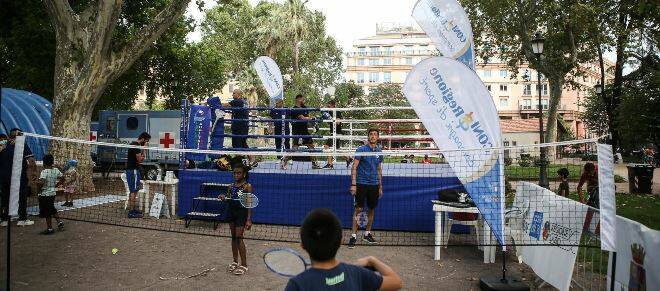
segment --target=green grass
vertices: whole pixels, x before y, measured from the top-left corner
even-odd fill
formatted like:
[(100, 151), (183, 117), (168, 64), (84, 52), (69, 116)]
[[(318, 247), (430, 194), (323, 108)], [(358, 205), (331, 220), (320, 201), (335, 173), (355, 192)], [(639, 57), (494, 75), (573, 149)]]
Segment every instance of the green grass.
[[(660, 199), (657, 195), (642, 194), (638, 194), (616, 193), (616, 211), (617, 215), (636, 221), (652, 229), (660, 230)], [(574, 200), (579, 201), (577, 193), (573, 192), (568, 197)]]
[[(538, 180), (539, 174), (539, 167), (535, 166), (526, 167), (522, 167), (517, 165), (513, 165), (509, 166), (505, 166), (505, 174), (506, 178), (513, 180)], [(582, 165), (568, 164), (551, 164), (548, 168), (548, 176), (550, 180), (558, 179), (556, 172), (562, 168), (567, 168), (569, 171), (569, 180), (579, 180), (581, 171), (582, 169)]]

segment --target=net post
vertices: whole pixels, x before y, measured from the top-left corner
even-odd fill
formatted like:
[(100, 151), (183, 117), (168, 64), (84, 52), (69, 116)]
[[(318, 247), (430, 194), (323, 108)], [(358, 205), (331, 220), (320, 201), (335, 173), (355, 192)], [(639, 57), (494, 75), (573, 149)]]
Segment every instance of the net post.
[(23, 155), (25, 144), (25, 136), (19, 135), (15, 137), (14, 148), (14, 155), (13, 157), (11, 181), (10, 187), (7, 223), (7, 234), (6, 257), (6, 291), (10, 290), (11, 266), (11, 218), (18, 215), (19, 198), (21, 185), (22, 162), (24, 157)]
[[(180, 134), (179, 138), (180, 140), (180, 149), (185, 149), (187, 141), (187, 113), (186, 115), (188, 104), (188, 100), (184, 98), (181, 102), (181, 111)], [(186, 157), (185, 153), (179, 152), (179, 169), (184, 170), (186, 167)]]

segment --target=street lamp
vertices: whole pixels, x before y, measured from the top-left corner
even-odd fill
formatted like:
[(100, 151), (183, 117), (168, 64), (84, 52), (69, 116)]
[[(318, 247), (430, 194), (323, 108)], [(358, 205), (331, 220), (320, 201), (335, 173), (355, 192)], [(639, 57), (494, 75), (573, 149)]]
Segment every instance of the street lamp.
[(599, 81), (595, 86), (594, 88), (597, 94), (600, 95), (603, 93), (603, 87)]
[[(539, 33), (536, 33), (535, 38), (531, 42), (533, 52), (536, 56), (537, 60), (537, 70), (538, 92), (538, 103), (539, 125), (539, 144), (543, 144), (544, 142), (543, 114), (542, 99), (542, 92), (541, 75), (539, 70), (541, 62), (541, 57), (543, 53), (545, 40), (541, 37)], [(550, 187), (549, 186), (547, 175), (546, 150), (542, 145), (540, 148), (540, 157), (539, 186), (546, 188)]]

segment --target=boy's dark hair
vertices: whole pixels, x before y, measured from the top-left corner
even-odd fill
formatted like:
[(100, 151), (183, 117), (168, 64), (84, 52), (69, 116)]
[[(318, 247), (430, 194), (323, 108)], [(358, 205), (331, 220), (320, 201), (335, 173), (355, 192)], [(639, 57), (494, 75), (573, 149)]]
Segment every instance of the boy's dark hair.
[(566, 168), (562, 168), (558, 170), (557, 173), (560, 177), (567, 178), (568, 178), (569, 174), (569, 170)]
[(0, 134), (0, 139), (6, 139), (9, 137), (5, 134)]
[(50, 154), (47, 154), (43, 156), (43, 165), (46, 166), (53, 166), (54, 162), (54, 156)]
[(369, 128), (367, 133), (367, 137), (371, 132), (375, 132), (379, 134), (377, 135), (380, 135), (380, 133), (379, 129), (375, 128)]
[(139, 135), (138, 139), (146, 140), (150, 140), (151, 139), (151, 135), (149, 133), (145, 132), (144, 132)]
[(328, 101), (327, 104), (330, 105), (335, 106), (336, 104), (336, 100), (334, 99), (332, 99)]
[(297, 94), (295, 97), (295, 99), (303, 98), (303, 95), (301, 94)]
[(327, 261), (334, 258), (341, 244), (342, 233), (342, 229), (340, 221), (334, 213), (327, 209), (315, 209), (310, 212), (303, 221), (300, 231), (302, 246), (309, 255), (312, 260), (319, 262)]
[(583, 169), (588, 172), (593, 172), (595, 169), (595, 165), (593, 163), (589, 162), (585, 164)]

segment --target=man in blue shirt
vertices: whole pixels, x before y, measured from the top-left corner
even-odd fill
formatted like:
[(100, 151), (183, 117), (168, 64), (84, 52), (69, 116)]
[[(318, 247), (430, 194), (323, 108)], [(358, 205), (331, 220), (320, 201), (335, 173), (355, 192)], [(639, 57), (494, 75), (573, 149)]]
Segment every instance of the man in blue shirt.
[[(302, 247), (308, 253), (313, 267), (290, 279), (286, 287), (285, 291), (308, 290), (339, 290), (343, 291), (364, 290), (397, 290), (402, 288), (401, 278), (388, 266), (375, 257), (362, 258), (356, 261), (355, 265), (347, 264), (339, 261), (335, 257), (342, 241), (342, 227), (337, 217), (330, 211), (326, 209), (316, 209), (309, 213), (303, 222), (300, 232)], [(371, 268), (381, 274), (376, 273), (366, 268)]]
[[(235, 89), (232, 94), (233, 100), (222, 105), (226, 107), (231, 107), (232, 114), (231, 118), (232, 144), (232, 149), (248, 149), (247, 136), (249, 133), (249, 111), (247, 108), (247, 102), (242, 97), (242, 91), (239, 89)], [(258, 164), (254, 162), (252, 157), (248, 155), (248, 160), (251, 167), (255, 168)]]
[(357, 219), (354, 219), (362, 212), (366, 199), (368, 208), (368, 220), (363, 239), (370, 244), (376, 242), (371, 233), (371, 229), (374, 221), (374, 214), (378, 201), (383, 196), (382, 183), (382, 167), (383, 155), (369, 155), (369, 153), (381, 152), (381, 148), (377, 144), (379, 137), (379, 133), (378, 129), (372, 128), (367, 131), (368, 136), (368, 140), (367, 144), (360, 146), (356, 151), (356, 155), (351, 172), (351, 181), (350, 192), (354, 197), (354, 205), (355, 209), (352, 221), (352, 235), (348, 244), (348, 248), (354, 248), (357, 240)]

